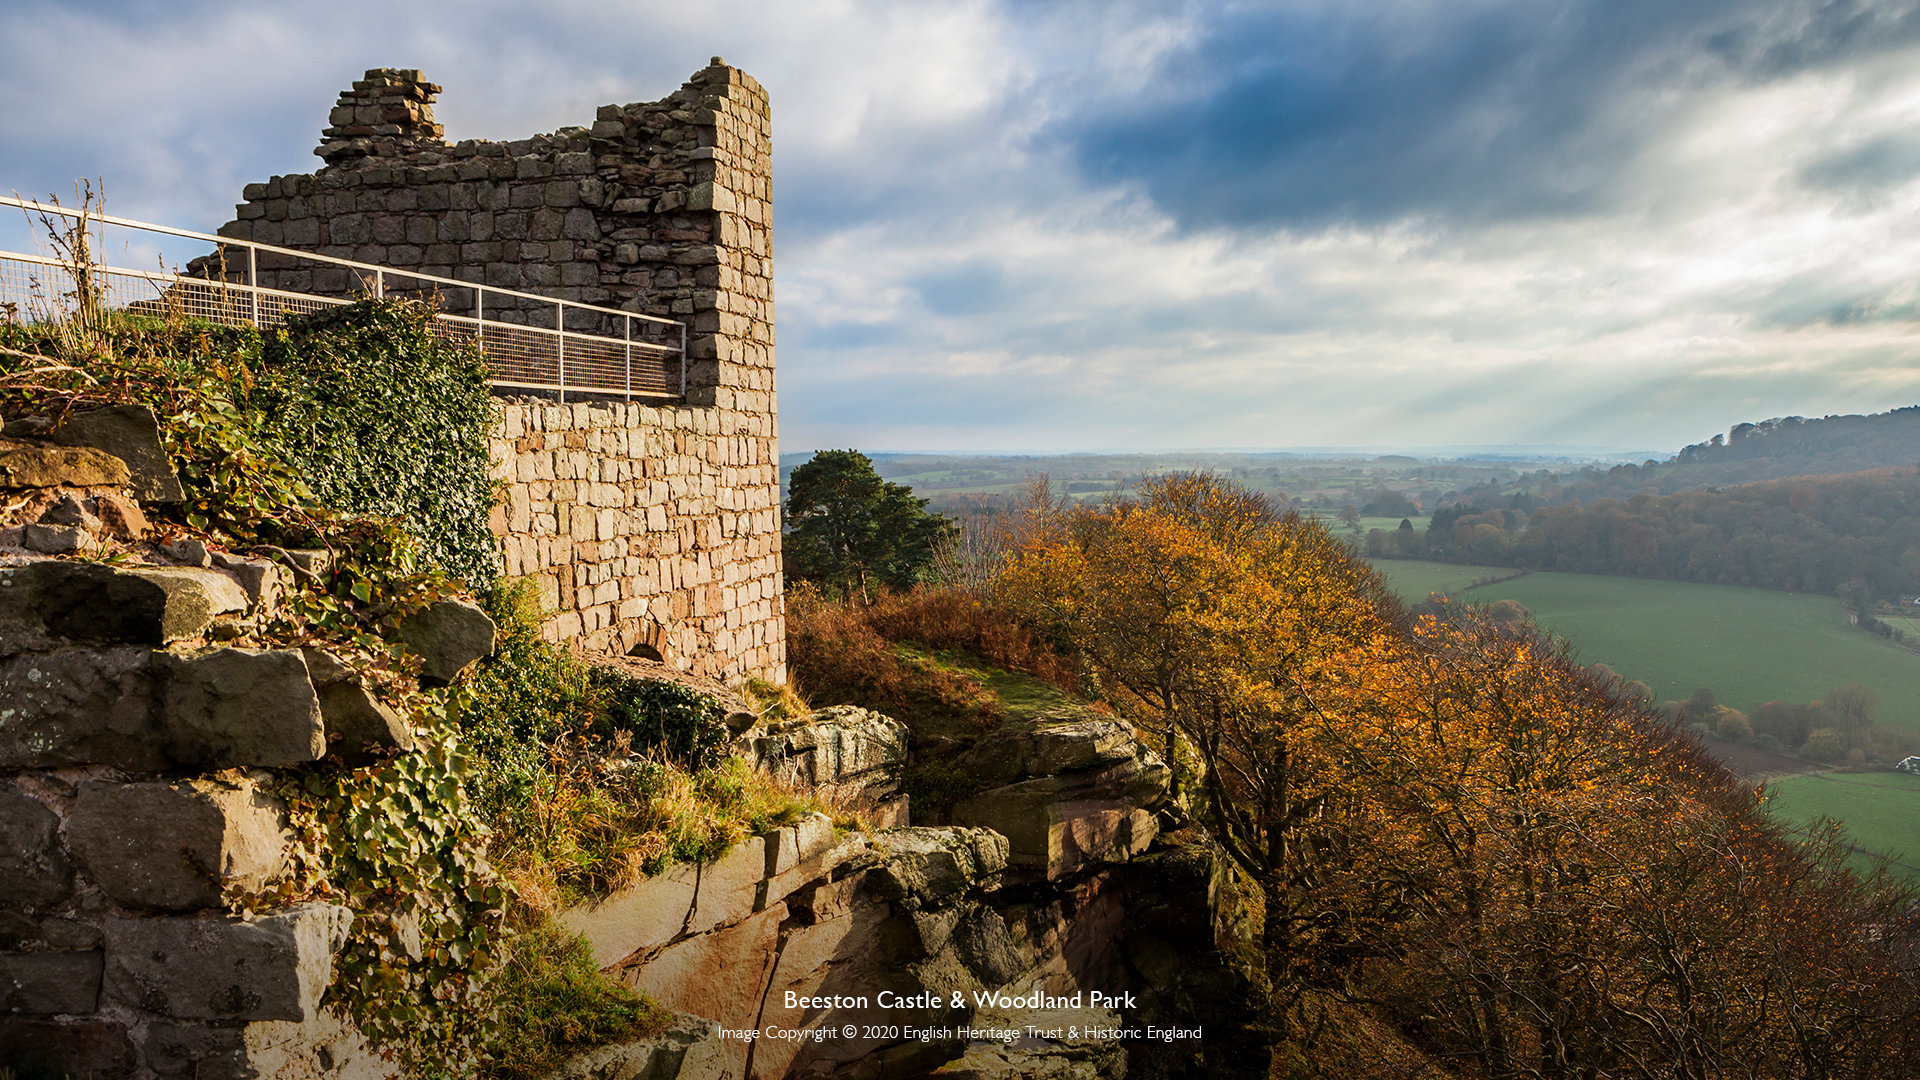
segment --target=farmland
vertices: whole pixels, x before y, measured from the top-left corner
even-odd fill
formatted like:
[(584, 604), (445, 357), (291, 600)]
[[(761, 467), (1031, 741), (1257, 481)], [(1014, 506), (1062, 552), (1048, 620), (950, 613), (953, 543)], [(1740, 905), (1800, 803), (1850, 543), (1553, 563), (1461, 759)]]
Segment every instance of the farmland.
[[(1766, 787), (1768, 808), (1779, 818), (1804, 825), (1822, 816), (1843, 822), (1851, 841), (1868, 852), (1893, 858), (1908, 875), (1920, 877), (1920, 776), (1892, 773), (1826, 773), (1779, 780)], [(1864, 867), (1865, 858), (1855, 863)]]
[[(1746, 712), (1769, 700), (1806, 701), (1822, 698), (1834, 686), (1857, 682), (1872, 688), (1881, 701), (1877, 720), (1920, 731), (1920, 656), (1851, 627), (1834, 597), (1729, 586), (1564, 573), (1536, 573), (1464, 594), (1479, 603), (1511, 598), (1526, 608), (1539, 625), (1571, 640), (1582, 662), (1603, 662), (1625, 677), (1646, 682), (1661, 700), (1685, 699), (1701, 686), (1714, 689), (1722, 703)], [(1438, 583), (1461, 585), (1498, 569), (1383, 559), (1376, 564), (1402, 596), (1417, 602)]]

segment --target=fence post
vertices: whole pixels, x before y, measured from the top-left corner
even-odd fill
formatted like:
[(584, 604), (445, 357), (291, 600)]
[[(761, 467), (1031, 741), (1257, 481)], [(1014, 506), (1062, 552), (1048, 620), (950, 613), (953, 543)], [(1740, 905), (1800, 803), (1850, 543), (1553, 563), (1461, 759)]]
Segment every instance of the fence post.
[(689, 364), (686, 323), (679, 323), (680, 339), (680, 396), (685, 400), (688, 390), (688, 368)]
[(556, 301), (556, 335), (558, 400), (560, 404), (565, 404), (565, 351), (564, 306), (562, 302)]
[(476, 347), (484, 350), (484, 289), (476, 282), (475, 287), (475, 316), (476, 324), (475, 339)]
[(630, 400), (632, 392), (632, 350), (631, 333), (632, 325), (631, 316), (624, 316), (623, 321), (623, 329), (625, 341), (625, 386), (627, 396)]
[(384, 299), (384, 270), (376, 268), (375, 279), (375, 290), (374, 295), (376, 299)]
[(250, 244), (247, 249), (249, 256), (249, 275), (248, 284), (250, 289), (251, 309), (251, 317), (252, 323), (257, 330), (261, 328), (257, 267), (257, 249)]

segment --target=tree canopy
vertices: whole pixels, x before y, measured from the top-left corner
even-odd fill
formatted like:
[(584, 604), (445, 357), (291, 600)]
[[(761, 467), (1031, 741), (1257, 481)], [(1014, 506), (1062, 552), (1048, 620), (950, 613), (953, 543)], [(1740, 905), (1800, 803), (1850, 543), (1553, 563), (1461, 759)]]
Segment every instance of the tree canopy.
[(870, 598), (875, 585), (906, 589), (919, 581), (951, 527), (943, 517), (925, 510), (928, 500), (914, 496), (910, 488), (882, 480), (865, 454), (850, 449), (821, 451), (793, 471), (790, 480), (784, 546), (784, 564), (786, 576), (844, 594)]
[(1330, 1004), (1369, 1003), (1434, 1054), (1484, 1077), (1912, 1076), (1909, 889), (1862, 882), (1844, 869), (1845, 846), (1831, 837), (1791, 838), (1696, 743), (1651, 715), (1644, 701), (1523, 621), (1449, 602), (1418, 618), (1402, 612), (1375, 575), (1323, 527), (1207, 475), (1156, 477), (1133, 504), (1045, 508), (1046, 520), (1027, 530), (999, 580), (999, 599), (1056, 634), (1089, 662), (1110, 706), (1167, 738), (1169, 756), (1188, 763), (1192, 812), (1261, 894), (1261, 949), (1272, 1039), (1298, 1047)]

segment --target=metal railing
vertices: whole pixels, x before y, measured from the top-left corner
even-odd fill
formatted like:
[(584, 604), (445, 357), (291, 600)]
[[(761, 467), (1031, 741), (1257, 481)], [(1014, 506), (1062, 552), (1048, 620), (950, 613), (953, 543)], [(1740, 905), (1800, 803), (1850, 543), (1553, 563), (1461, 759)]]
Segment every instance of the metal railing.
[[(496, 388), (554, 393), (563, 402), (569, 392), (630, 397), (685, 397), (687, 384), (686, 324), (668, 319), (277, 246), (183, 230), (0, 195), (0, 205), (73, 221), (87, 233), (87, 282), (74, 282), (74, 267), (62, 258), (0, 250), (0, 314), (22, 320), (59, 318), (75, 313), (86, 294), (106, 309), (159, 315), (170, 314), (266, 329), (283, 324), (286, 316), (311, 313), (365, 296), (416, 298), (436, 308), (435, 333), (445, 340), (476, 344), (486, 357)], [(213, 252), (190, 261), (188, 271), (140, 270), (106, 263), (108, 228), (187, 239), (214, 245)]]

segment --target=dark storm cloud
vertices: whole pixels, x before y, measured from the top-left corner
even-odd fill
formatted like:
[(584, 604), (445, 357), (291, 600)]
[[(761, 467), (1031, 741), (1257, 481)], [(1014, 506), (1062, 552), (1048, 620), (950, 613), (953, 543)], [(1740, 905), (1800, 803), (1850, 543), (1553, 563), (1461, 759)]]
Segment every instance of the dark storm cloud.
[(1092, 178), (1139, 185), (1186, 227), (1270, 225), (1296, 229), (1419, 218), (1467, 222), (1616, 211), (1619, 180), (1664, 121), (1716, 86), (1774, 80), (1896, 49), (1920, 37), (1920, 17), (1913, 4), (1635, 0), (1527, 0), (1511, 4), (1220, 8), (1184, 47), (1165, 54), (1142, 96), (1104, 100), (1097, 111), (1065, 119), (1053, 131), (1076, 145), (1078, 162)]

